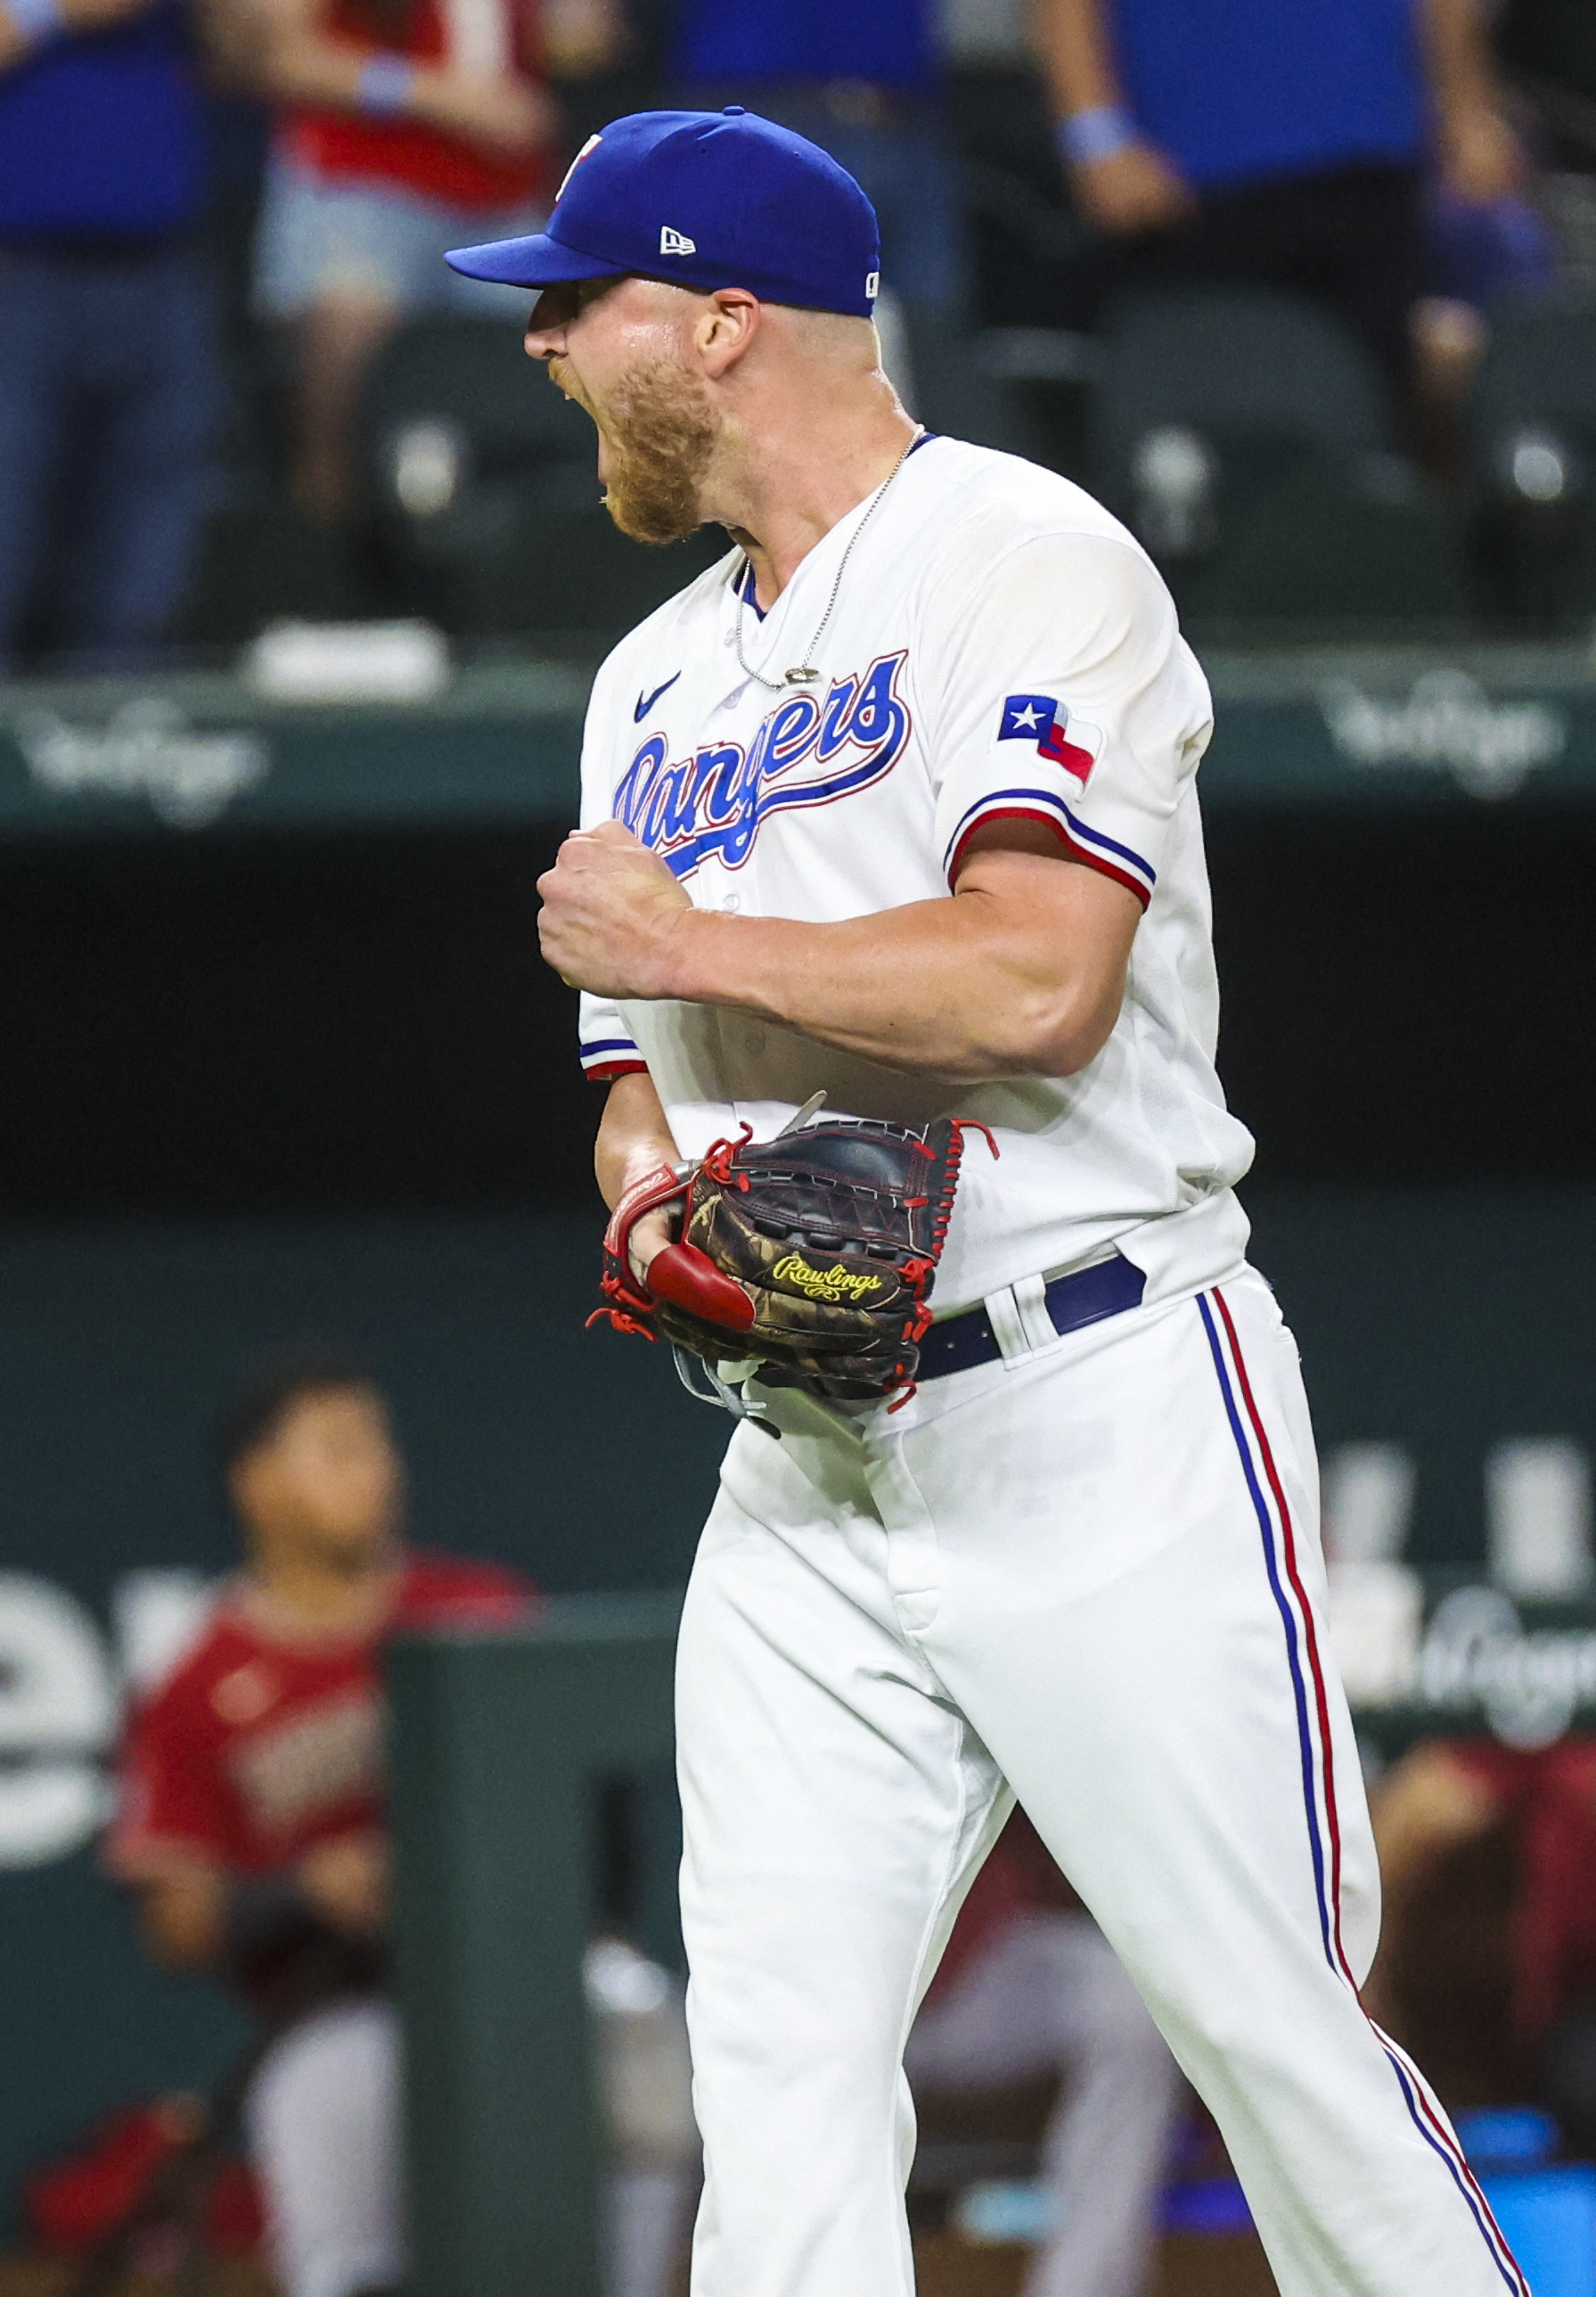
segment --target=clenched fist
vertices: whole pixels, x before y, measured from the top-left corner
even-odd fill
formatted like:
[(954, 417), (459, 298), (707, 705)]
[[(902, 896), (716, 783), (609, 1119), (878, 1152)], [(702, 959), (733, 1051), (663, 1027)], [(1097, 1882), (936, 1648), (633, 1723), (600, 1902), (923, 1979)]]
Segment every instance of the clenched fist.
[(567, 837), (551, 870), (539, 878), (538, 889), (545, 903), (538, 922), (542, 955), (567, 984), (611, 999), (654, 998), (672, 995), (670, 958), (685, 915), (692, 915), (692, 902), (665, 864), (621, 823), (612, 820)]

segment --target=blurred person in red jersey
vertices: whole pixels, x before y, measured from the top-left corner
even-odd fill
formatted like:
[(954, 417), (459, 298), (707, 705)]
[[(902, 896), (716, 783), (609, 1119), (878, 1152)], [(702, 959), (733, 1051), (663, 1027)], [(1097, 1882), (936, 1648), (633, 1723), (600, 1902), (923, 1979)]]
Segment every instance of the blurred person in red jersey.
[(397, 2285), (404, 2268), (398, 2169), (399, 2105), (397, 2020), (382, 1990), (389, 1890), (380, 1673), (383, 1645), (395, 1634), (440, 1626), (509, 1626), (525, 1619), (535, 1600), (526, 1581), (502, 1567), (412, 1550), (402, 1539), (403, 1471), (381, 1393), (358, 1363), (309, 1354), (266, 1372), (241, 1395), (219, 1431), (219, 1462), (247, 1546), (245, 1568), (222, 1588), (199, 1636), (130, 1718), (108, 1853), (112, 1873), (136, 1894), (144, 1939), (158, 1962), (220, 1975), (250, 2001), (268, 2036), (244, 2102), (248, 2146), (264, 2193), (272, 2264), (286, 2297), (350, 2297)]
[(554, 197), (562, 135), (548, 77), (579, 78), (606, 65), (619, 47), (619, 0), (238, 0), (255, 23), (258, 90), (282, 108), (265, 190), (256, 254), (256, 301), (262, 317), (293, 323), (298, 339), (294, 483), (300, 506), (319, 523), (337, 524), (352, 508), (351, 426), (365, 373), (383, 340), (400, 317), (433, 306), (502, 308), (441, 263), (447, 247), (538, 229)]
[(1042, 2138), (1041, 2174), (1048, 2191), (1051, 2227), (1033, 2257), (1022, 2297), (1139, 2297), (1149, 2287), (1159, 2201), (1181, 2087), (1179, 2071), (1158, 2029), (1107, 1940), (1076, 1898), (1023, 1813), (1016, 1813), (971, 1887), (908, 2045), (904, 2065), (917, 2097), (970, 2099), (1057, 2073), (1063, 2083)]
[(1388, 1771), (1370, 1793), (1386, 1911), (1381, 1948), (1365, 1995), (1373, 2015), (1402, 2033), (1418, 2018), (1456, 2028), (1460, 2071), (1454, 2085), (1499, 2092), (1464, 2102), (1498, 2104), (1527, 2093), (1556, 2115), (1571, 2152), (1596, 2158), (1596, 1735), (1574, 1733), (1543, 1749), (1514, 1749), (1485, 1736), (1423, 1741)]

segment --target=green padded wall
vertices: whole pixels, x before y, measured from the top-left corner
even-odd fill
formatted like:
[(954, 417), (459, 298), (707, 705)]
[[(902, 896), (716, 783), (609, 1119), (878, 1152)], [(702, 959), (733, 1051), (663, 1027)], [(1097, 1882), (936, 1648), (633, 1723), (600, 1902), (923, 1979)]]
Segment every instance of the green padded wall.
[(655, 1766), (672, 1744), (672, 1674), (679, 1600), (643, 1596), (565, 1600), (539, 1629), (498, 1639), (421, 1639), (398, 1647), (391, 1657), (399, 1905), (398, 1968), (408, 2075), (407, 2149), (412, 2267), (407, 2297), (598, 2297), (596, 2117), (588, 2061), (580, 1958), (596, 1912), (596, 1791), (609, 1776)]

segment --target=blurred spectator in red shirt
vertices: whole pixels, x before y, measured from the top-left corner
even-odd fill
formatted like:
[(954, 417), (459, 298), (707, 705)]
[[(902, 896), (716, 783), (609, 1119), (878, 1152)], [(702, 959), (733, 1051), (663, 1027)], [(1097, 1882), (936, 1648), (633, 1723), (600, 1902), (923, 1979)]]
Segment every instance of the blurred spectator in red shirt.
[(1386, 1933), (1367, 1995), (1374, 2015), (1400, 2024), (1403, 2016), (1403, 1971), (1425, 1956), (1424, 1895), (1458, 1854), (1499, 1836), (1510, 1852), (1513, 1872), (1504, 1945), (1509, 2006), (1520, 2078), (1558, 2117), (1575, 2151), (1596, 2156), (1596, 1736), (1572, 1734), (1544, 1749), (1516, 1750), (1484, 1737), (1423, 1742), (1386, 1774), (1370, 1797), (1386, 1902)]
[(559, 114), (545, 82), (547, 73), (577, 77), (602, 67), (618, 45), (617, 0), (244, 0), (257, 9), (260, 30), (258, 87), (283, 108), (264, 197), (257, 251), (257, 305), (265, 317), (296, 322), (298, 376), (295, 486), (302, 508), (325, 524), (345, 518), (351, 505), (350, 426), (366, 369), (381, 342), (399, 317), (430, 306), (469, 304), (485, 292), (443, 265), (447, 247), (531, 232), (544, 219), (558, 178)]
[(388, 1894), (380, 1675), (382, 1645), (397, 1632), (449, 1625), (490, 1626), (524, 1620), (533, 1597), (526, 1583), (502, 1567), (415, 1552), (401, 1541), (403, 1473), (381, 1395), (358, 1365), (309, 1356), (269, 1373), (242, 1396), (221, 1433), (221, 1464), (249, 1550), (245, 1569), (222, 1590), (199, 1637), (130, 1720), (108, 1855), (112, 1873), (137, 1893), (144, 1940), (159, 1961), (224, 1974), (258, 2009), (269, 2037), (245, 2102), (250, 2150), (264, 2191), (274, 2267), (286, 2297), (350, 2297), (397, 2284), (404, 2266), (398, 2194), (399, 2080), (395, 2016), (380, 1992)]

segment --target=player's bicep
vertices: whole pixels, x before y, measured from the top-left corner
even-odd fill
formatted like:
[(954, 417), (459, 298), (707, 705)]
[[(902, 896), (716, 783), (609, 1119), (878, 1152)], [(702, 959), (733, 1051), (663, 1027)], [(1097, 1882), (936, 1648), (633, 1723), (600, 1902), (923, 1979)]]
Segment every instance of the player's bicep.
[(993, 844), (969, 855), (959, 873), (954, 899), (980, 901), (989, 911), (991, 944), (1017, 991), (1038, 999), (1050, 1018), (1046, 1034), (1052, 1057), (1045, 1074), (1072, 1075), (1096, 1058), (1114, 1029), (1123, 1002), (1130, 954), (1143, 909), (1135, 896), (1117, 883), (1059, 854)]

